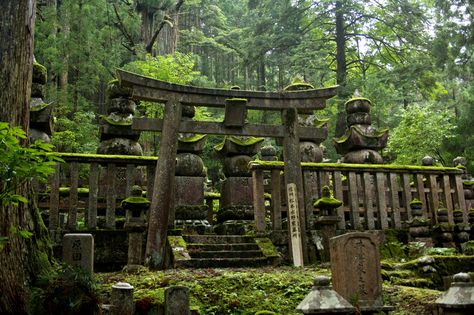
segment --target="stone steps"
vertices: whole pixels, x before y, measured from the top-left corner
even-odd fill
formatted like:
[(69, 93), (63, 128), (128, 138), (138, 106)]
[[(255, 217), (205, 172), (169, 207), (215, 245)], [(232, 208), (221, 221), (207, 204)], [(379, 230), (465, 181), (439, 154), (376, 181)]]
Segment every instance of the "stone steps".
[[(174, 243), (182, 245), (173, 247), (174, 259), (173, 263), (175, 267), (188, 268), (227, 268), (250, 267), (258, 267), (268, 265), (274, 262), (278, 256), (265, 254), (259, 243), (262, 241), (257, 241), (253, 236), (231, 235), (184, 235), (178, 237), (182, 240), (177, 242), (174, 236)], [(184, 248), (183, 242), (186, 244)]]

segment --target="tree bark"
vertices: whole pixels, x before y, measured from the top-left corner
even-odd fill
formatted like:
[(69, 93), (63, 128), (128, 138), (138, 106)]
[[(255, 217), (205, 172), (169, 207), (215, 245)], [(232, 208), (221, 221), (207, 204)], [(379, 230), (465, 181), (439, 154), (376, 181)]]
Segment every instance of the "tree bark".
[[(47, 250), (49, 239), (36, 207), (32, 204), (16, 206), (4, 205), (0, 199), (0, 236), (9, 238), (0, 253), (0, 314), (27, 314), (28, 287), (33, 283), (41, 272), (51, 268), (51, 251)], [(36, 0), (17, 0), (15, 1), (0, 1), (0, 89), (0, 120), (8, 122), (14, 126), (20, 126), (27, 132), (29, 117), (29, 102), (31, 90), (33, 51), (33, 41)], [(29, 183), (16, 188), (16, 193), (25, 196), (30, 196), (31, 191)], [(34, 237), (25, 238), (14, 232), (11, 227), (32, 232)]]
[(341, 0), (337, 0), (335, 8), (336, 10), (335, 14), (336, 34), (336, 62), (337, 66), (336, 71), (336, 81), (340, 88), (338, 94), (341, 99), (338, 103), (338, 110), (336, 124), (335, 136), (338, 137), (342, 136), (345, 132), (347, 126), (346, 121), (346, 116), (344, 110), (344, 99), (346, 98), (347, 94), (345, 87), (346, 83), (347, 70), (346, 53), (345, 49), (346, 43), (346, 33), (344, 25), (344, 21), (343, 4)]

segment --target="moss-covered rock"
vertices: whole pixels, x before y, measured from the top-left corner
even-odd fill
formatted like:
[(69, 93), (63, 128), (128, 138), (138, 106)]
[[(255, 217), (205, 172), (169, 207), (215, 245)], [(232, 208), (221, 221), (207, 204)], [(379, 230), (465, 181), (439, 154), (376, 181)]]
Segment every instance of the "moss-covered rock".
[(33, 83), (37, 83), (42, 85), (46, 84), (47, 80), (47, 71), (46, 67), (37, 62), (33, 62), (33, 74), (32, 81)]

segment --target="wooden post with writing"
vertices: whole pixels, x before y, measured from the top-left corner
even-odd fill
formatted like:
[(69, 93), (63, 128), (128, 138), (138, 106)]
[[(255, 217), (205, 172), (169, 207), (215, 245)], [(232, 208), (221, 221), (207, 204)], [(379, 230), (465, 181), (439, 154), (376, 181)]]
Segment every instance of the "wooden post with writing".
[(293, 261), (294, 266), (298, 267), (302, 267), (304, 264), (304, 258), (302, 244), (302, 235), (300, 227), (300, 223), (299, 208), (297, 187), (295, 183), (287, 184), (287, 195), (289, 227), (289, 235), (291, 244), (291, 248)]
[[(306, 250), (303, 250), (303, 246), (306, 242), (306, 234), (305, 211), (303, 200), (303, 186), (302, 179), (300, 150), (299, 146), (298, 125), (298, 118), (297, 109), (291, 108), (282, 111), (282, 119), (285, 130), (285, 135), (283, 143), (285, 165), (284, 166), (285, 184), (287, 188), (287, 194), (290, 194), (290, 187), (294, 198), (293, 206), (295, 207), (297, 215), (293, 223), (298, 225), (298, 229), (291, 230), (291, 217), (289, 226), (290, 232), (291, 245), (293, 256), (293, 262), (295, 266), (303, 266), (303, 261), (308, 259)], [(288, 217), (290, 217), (290, 202), (288, 199)], [(292, 232), (299, 232), (293, 237)]]

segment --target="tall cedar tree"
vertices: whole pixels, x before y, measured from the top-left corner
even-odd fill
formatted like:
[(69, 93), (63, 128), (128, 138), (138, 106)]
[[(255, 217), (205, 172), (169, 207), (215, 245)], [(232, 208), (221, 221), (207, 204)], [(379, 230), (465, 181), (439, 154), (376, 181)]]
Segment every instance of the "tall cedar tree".
[[(0, 314), (26, 314), (28, 294), (28, 287), (35, 282), (37, 275), (51, 267), (50, 256), (47, 247), (49, 243), (48, 238), (37, 209), (31, 204), (21, 204), (17, 206), (3, 204), (0, 199), (0, 235), (9, 239), (0, 253)], [(0, 1), (0, 120), (8, 122), (13, 126), (21, 126), (24, 130), (28, 130), (29, 112), (28, 113), (32, 76), (33, 40), (36, 4), (36, 0), (18, 0), (14, 1)], [(16, 193), (25, 196), (29, 196), (31, 192), (30, 184), (25, 184), (18, 187)], [(33, 233), (33, 237), (27, 238), (22, 237), (19, 233), (15, 233), (13, 227), (17, 230), (27, 230)]]

